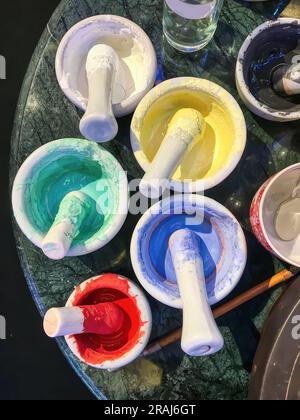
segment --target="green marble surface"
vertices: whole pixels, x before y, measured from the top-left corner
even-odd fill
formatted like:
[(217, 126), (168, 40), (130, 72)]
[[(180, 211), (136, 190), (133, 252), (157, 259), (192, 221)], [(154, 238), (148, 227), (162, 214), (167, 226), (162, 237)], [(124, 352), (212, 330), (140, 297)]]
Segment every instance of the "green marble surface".
[[(67, 30), (80, 20), (92, 15), (104, 13), (122, 15), (141, 25), (151, 38), (156, 48), (159, 62), (158, 79), (164, 79), (179, 76), (193, 76), (206, 78), (218, 83), (228, 90), (238, 99), (234, 81), (235, 63), (239, 48), (250, 31), (267, 19), (275, 9), (278, 2), (272, 1), (255, 4), (234, 0), (226, 0), (216, 36), (207, 49), (194, 55), (187, 56), (177, 53), (166, 45), (162, 37), (162, 0), (63, 0), (51, 19), (36, 49), (25, 79), (18, 106), (12, 143), (11, 182), (23, 161), (39, 146), (55, 139), (80, 136), (78, 129), (81, 114), (64, 96), (57, 83), (54, 69), (55, 55), (60, 41)], [(73, 367), (93, 393), (99, 398), (118, 399), (246, 399), (248, 391), (249, 375), (263, 323), (281, 290), (263, 296), (222, 318), (218, 321), (226, 343), (224, 350), (215, 356), (208, 358), (191, 358), (183, 354), (178, 343), (154, 356), (137, 362), (119, 371), (111, 373), (96, 370), (83, 365), (70, 353), (63, 339), (58, 340), (58, 344)], [(209, 191), (208, 195), (228, 207), (239, 219), (245, 231), (249, 250), (248, 264), (244, 275), (234, 295), (250, 288), (282, 268), (282, 264), (265, 251), (258, 243), (251, 232), (249, 220), (250, 203), (257, 189), (270, 176), (282, 168), (299, 161), (300, 151), (300, 122), (285, 124), (266, 122), (253, 115), (243, 106), (248, 126), (248, 142), (243, 159), (233, 174), (221, 186)], [(139, 217), (129, 216), (124, 227), (116, 239), (100, 251), (86, 257), (65, 259), (61, 262), (50, 261), (22, 235), (15, 225), (16, 241), (25, 275), (41, 315), (50, 307), (64, 305), (76, 285), (94, 275), (104, 272), (120, 273), (135, 280), (130, 262), (129, 249), (131, 235)], [(120, 119), (120, 129), (117, 139), (106, 146), (121, 163), (132, 179), (143, 175), (132, 155), (129, 139), (130, 117)], [(164, 306), (150, 298), (154, 317), (153, 339), (179, 326), (181, 322), (181, 312)]]

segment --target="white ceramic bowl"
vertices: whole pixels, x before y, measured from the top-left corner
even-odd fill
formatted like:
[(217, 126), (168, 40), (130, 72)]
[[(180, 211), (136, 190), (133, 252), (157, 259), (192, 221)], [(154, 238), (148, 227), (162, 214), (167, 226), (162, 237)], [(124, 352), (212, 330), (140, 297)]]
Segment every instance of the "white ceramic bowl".
[(257, 193), (253, 201), (251, 208), (251, 224), (255, 235), (262, 245), (269, 251), (288, 264), (300, 267), (300, 253), (299, 251), (300, 241), (296, 239), (291, 241), (283, 241), (277, 234), (275, 228), (275, 218), (280, 205), (291, 198), (294, 190), (299, 183), (300, 177), (300, 162), (288, 167), (272, 177), (264, 183)]
[(83, 20), (70, 29), (63, 38), (58, 49), (56, 59), (56, 75), (61, 88), (70, 101), (80, 109), (86, 111), (88, 99), (88, 88), (85, 65), (88, 53), (93, 46), (103, 43), (108, 44), (118, 52), (123, 51), (119, 55), (122, 61), (124, 70), (128, 71), (128, 63), (131, 59), (134, 49), (139, 49), (143, 55), (143, 61), (135, 66), (134, 73), (127, 77), (132, 77), (134, 88), (121, 101), (113, 96), (113, 109), (116, 117), (121, 117), (129, 114), (133, 112), (140, 101), (153, 86), (156, 78), (157, 62), (154, 48), (149, 38), (143, 30), (137, 25), (131, 21), (122, 17), (111, 15), (100, 15)]
[[(171, 229), (167, 228), (168, 218), (188, 213), (186, 227), (193, 229), (202, 225), (205, 232), (201, 236), (207, 249), (203, 255), (209, 304), (214, 305), (228, 296), (238, 284), (243, 274), (247, 259), (247, 247), (245, 238), (242, 228), (236, 219), (224, 206), (212, 199), (198, 195), (178, 195), (170, 199), (162, 200), (149, 209), (140, 220), (135, 229), (131, 244), (131, 260), (137, 278), (149, 294), (159, 301), (169, 306), (180, 309), (183, 307), (178, 285), (169, 264), (169, 253), (167, 245), (169, 238), (174, 231), (183, 227), (176, 221)], [(217, 239), (213, 247), (221, 247), (217, 250), (208, 249), (205, 240), (208, 226), (213, 230), (213, 237)], [(188, 218), (197, 211), (197, 219)], [(156, 249), (154, 253), (150, 243), (155, 244)], [(157, 260), (162, 258), (163, 262), (158, 264)], [(206, 224), (202, 224), (204, 219)]]
[[(68, 171), (60, 173), (60, 166), (56, 166), (58, 159), (74, 159), (70, 169), (84, 161), (87, 168), (92, 166), (98, 171), (105, 171), (111, 174), (110, 184), (111, 188), (110, 198), (115, 200), (110, 214), (107, 215), (107, 221), (91, 238), (73, 245), (68, 253), (70, 257), (85, 255), (100, 249), (110, 242), (117, 234), (125, 222), (128, 213), (129, 199), (127, 176), (118, 161), (107, 151), (95, 143), (79, 139), (62, 139), (44, 145), (31, 154), (21, 167), (15, 179), (12, 194), (12, 204), (15, 217), (19, 226), (28, 239), (41, 249), (43, 240), (55, 218), (59, 204), (66, 194), (72, 190), (72, 184), (68, 185)], [(50, 199), (56, 201), (52, 209), (49, 203)], [(61, 184), (66, 185), (66, 191), (60, 191)], [(41, 188), (40, 199), (36, 199), (37, 193)], [(74, 167), (74, 177), (78, 176)], [(48, 179), (46, 170), (50, 170)], [(47, 187), (46, 180), (50, 180)]]
[(124, 283), (126, 289), (126, 294), (134, 298), (141, 315), (142, 326), (139, 332), (139, 337), (135, 346), (130, 350), (115, 360), (108, 360), (99, 364), (88, 363), (82, 356), (78, 350), (78, 346), (74, 336), (67, 336), (66, 341), (71, 351), (84, 363), (96, 369), (109, 370), (114, 370), (119, 369), (129, 364), (138, 358), (147, 346), (150, 338), (152, 327), (152, 314), (150, 306), (142, 290), (132, 282), (126, 278), (121, 276), (110, 274), (104, 274), (88, 280), (80, 285), (71, 295), (66, 305), (68, 307), (73, 306), (77, 306), (78, 293), (83, 294), (87, 288), (95, 287), (96, 290), (103, 286), (106, 290), (110, 288), (114, 289), (116, 284), (117, 286), (115, 290), (119, 290), (118, 285), (119, 282)]
[(295, 104), (295, 111), (290, 110), (288, 111), (283, 111), (270, 107), (256, 99), (249, 87), (246, 80), (246, 73), (249, 68), (247, 61), (251, 53), (251, 47), (261, 36), (263, 42), (263, 38), (269, 31), (272, 40), (271, 31), (280, 26), (282, 26), (282, 37), (286, 36), (285, 31), (285, 27), (291, 25), (299, 27), (300, 23), (300, 19), (290, 18), (281, 18), (277, 20), (265, 22), (254, 30), (246, 39), (240, 50), (237, 61), (236, 70), (236, 85), (241, 98), (249, 109), (255, 114), (261, 117), (271, 121), (286, 122), (298, 120), (300, 119), (300, 103), (298, 107)]
[[(163, 130), (165, 130), (169, 121), (180, 108), (196, 107), (207, 107), (206, 111), (209, 115), (213, 106), (217, 107), (222, 115), (222, 110), (228, 112), (228, 121), (225, 122), (231, 126), (231, 142), (227, 157), (221, 169), (216, 171), (211, 175), (191, 181), (182, 180), (175, 175), (172, 179), (170, 187), (176, 191), (188, 193), (200, 192), (215, 187), (228, 177), (236, 167), (240, 160), (245, 148), (247, 136), (247, 131), (245, 119), (240, 107), (232, 95), (220, 86), (207, 80), (188, 77), (182, 77), (165, 81), (150, 91), (140, 103), (136, 110), (132, 121), (131, 130), (131, 144), (135, 156), (142, 169), (146, 172), (150, 164), (151, 159), (143, 144), (143, 139), (147, 137), (143, 134), (144, 128), (148, 124), (148, 131), (151, 132), (151, 124), (147, 122), (147, 118), (160, 101), (167, 101), (161, 108), (161, 112), (156, 110), (157, 128), (163, 123)], [(174, 94), (180, 94), (181, 98), (179, 102), (172, 102), (171, 98)], [(217, 125), (219, 120), (214, 113), (214, 123)], [(217, 131), (221, 132), (222, 128), (220, 123)], [(213, 135), (214, 127), (212, 127), (209, 132)], [(153, 129), (156, 128), (153, 124)], [(214, 165), (215, 161), (211, 164)]]

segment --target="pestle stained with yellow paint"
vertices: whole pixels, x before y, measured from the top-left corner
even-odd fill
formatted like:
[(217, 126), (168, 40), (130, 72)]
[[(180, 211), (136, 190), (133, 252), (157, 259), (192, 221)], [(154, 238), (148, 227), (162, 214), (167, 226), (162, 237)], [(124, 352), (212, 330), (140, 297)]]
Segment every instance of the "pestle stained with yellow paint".
[(167, 93), (156, 100), (146, 114), (141, 125), (140, 138), (142, 150), (145, 155), (151, 163), (154, 159), (167, 132), (170, 122), (179, 110), (185, 108), (192, 108), (197, 111), (203, 116), (205, 123), (204, 132), (202, 136), (202, 141), (196, 141), (185, 154), (183, 159), (172, 177), (174, 181), (195, 181), (208, 179), (219, 173), (229, 162), (236, 145), (236, 130), (232, 116), (232, 109), (225, 107), (221, 101), (214, 95), (204, 92), (200, 92), (184, 89), (180, 89)]
[(191, 147), (195, 141), (199, 140), (202, 136), (204, 130), (205, 122), (203, 117), (200, 112), (192, 108), (184, 108), (176, 112), (176, 113), (171, 120), (168, 126), (167, 136), (175, 134), (177, 135), (181, 132), (183, 132), (183, 141), (185, 142), (188, 140), (187, 146)]
[(191, 151), (196, 144), (201, 144), (202, 142), (206, 124), (204, 118), (200, 112), (192, 108), (182, 108), (175, 113), (168, 125), (167, 131), (153, 160), (140, 185), (140, 190), (145, 196), (153, 198), (159, 198), (162, 194), (167, 186), (168, 182), (173, 175), (184, 158), (187, 152)]

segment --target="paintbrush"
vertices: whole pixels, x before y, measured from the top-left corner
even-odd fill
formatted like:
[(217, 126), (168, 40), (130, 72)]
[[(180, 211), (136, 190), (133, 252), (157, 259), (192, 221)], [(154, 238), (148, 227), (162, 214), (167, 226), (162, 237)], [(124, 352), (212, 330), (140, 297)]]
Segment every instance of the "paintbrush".
[[(288, 270), (286, 269), (280, 272), (258, 285), (223, 305), (213, 311), (213, 314), (216, 320), (217, 319), (246, 303), (281, 284), (282, 284), (293, 278), (296, 275), (300, 273), (300, 269), (298, 268), (292, 267)], [(180, 340), (182, 336), (182, 328), (178, 328), (180, 329), (175, 330), (167, 335), (154, 341), (147, 347), (142, 356), (145, 357), (151, 355)]]
[(300, 7), (299, 0), (289, 0), (291, 1), (287, 1), (285, 5), (282, 6), (284, 7), (279, 9), (281, 9), (279, 15), (277, 16), (283, 17), (296, 18), (300, 18)]
[(274, 13), (273, 14), (273, 18), (275, 19), (279, 18), (284, 11), (288, 6), (291, 0), (281, 0)]

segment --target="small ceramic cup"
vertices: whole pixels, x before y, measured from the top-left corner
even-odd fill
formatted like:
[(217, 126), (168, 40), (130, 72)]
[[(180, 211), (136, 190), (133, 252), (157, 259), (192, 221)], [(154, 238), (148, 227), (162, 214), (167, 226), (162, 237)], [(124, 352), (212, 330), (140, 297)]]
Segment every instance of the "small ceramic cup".
[(88, 280), (77, 287), (70, 297), (66, 305), (67, 307), (78, 306), (108, 302), (114, 302), (123, 309), (130, 322), (130, 331), (120, 332), (113, 336), (106, 337), (102, 336), (97, 338), (94, 334), (67, 336), (66, 341), (72, 352), (84, 363), (95, 368), (105, 370), (115, 370), (123, 367), (129, 364), (139, 357), (149, 342), (152, 328), (152, 315), (150, 306), (143, 292), (132, 282), (126, 278), (115, 274), (104, 274)]
[(208, 297), (210, 305), (218, 303), (230, 294), (240, 281), (245, 268), (247, 257), (247, 248), (244, 234), (240, 225), (233, 215), (223, 206), (212, 199), (198, 195), (177, 195), (173, 198), (160, 201), (147, 211), (136, 226), (131, 243), (131, 258), (134, 270), (139, 281), (149, 294), (162, 303), (181, 310), (183, 306), (169, 248), (169, 240), (172, 234), (179, 229), (188, 228), (194, 231), (198, 237), (199, 244), (204, 265)]
[[(100, 224), (100, 219), (95, 218), (95, 225), (88, 226), (86, 232), (81, 232), (72, 244), (68, 256), (72, 257), (88, 254), (100, 249), (110, 242), (116, 235), (124, 224), (128, 213), (129, 199), (127, 176), (119, 163), (108, 151), (94, 143), (79, 139), (62, 139), (44, 145), (31, 154), (21, 167), (15, 179), (12, 194), (12, 204), (15, 217), (19, 226), (28, 239), (41, 249), (43, 240), (54, 222), (61, 202), (69, 192), (81, 190), (86, 186), (99, 180), (99, 187), (95, 188), (98, 199), (97, 204), (102, 208), (103, 201), (103, 216)], [(105, 208), (106, 198), (110, 204)], [(100, 195), (104, 192), (105, 196)]]
[[(261, 61), (260, 68), (266, 69), (273, 65), (275, 58), (274, 56), (277, 50), (276, 66), (285, 63), (285, 59), (282, 54), (286, 57), (295, 50), (299, 49), (300, 29), (300, 20), (291, 18), (281, 18), (277, 20), (265, 22), (254, 30), (247, 38), (242, 46), (237, 60), (236, 71), (236, 80), (237, 88), (241, 98), (249, 109), (255, 114), (265, 119), (273, 121), (284, 122), (294, 121), (300, 119), (300, 102), (295, 101), (291, 98), (285, 98), (278, 96), (272, 88), (270, 84), (261, 89), (260, 98), (257, 92), (259, 88), (257, 87), (258, 81), (256, 80), (258, 76), (255, 76), (256, 83), (253, 85), (254, 76), (249, 72), (255, 63)], [(267, 61), (266, 52), (269, 49), (273, 57)], [(262, 76), (265, 84), (268, 76), (271, 84), (271, 75)], [(298, 59), (300, 62), (300, 54)]]
[(183, 108), (193, 108), (199, 111), (204, 117), (207, 122), (202, 144), (197, 145), (187, 153), (183, 161), (172, 178), (169, 187), (177, 192), (194, 193), (212, 188), (219, 184), (231, 174), (239, 162), (245, 149), (247, 134), (245, 119), (238, 104), (231, 94), (216, 84), (207, 80), (188, 77), (184, 77), (165, 81), (150, 91), (141, 102), (137, 108), (132, 121), (131, 130), (131, 143), (134, 154), (142, 169), (146, 172), (155, 156), (167, 131), (168, 124), (177, 111)]
[[(124, 76), (131, 81), (131, 89), (121, 98), (113, 93), (113, 112), (116, 117), (121, 117), (132, 113), (140, 101), (153, 86), (156, 79), (157, 62), (155, 50), (148, 36), (138, 25), (123, 17), (111, 15), (99, 15), (82, 20), (68, 31), (59, 45), (56, 58), (56, 75), (62, 90), (71, 102), (81, 110), (86, 111), (88, 100), (88, 86), (85, 66), (89, 51), (97, 44), (106, 44), (115, 49), (121, 59)], [(141, 61), (132, 66), (135, 56), (141, 53)], [(133, 69), (133, 73), (129, 71), (129, 63)]]
[(269, 251), (282, 260), (294, 266), (300, 267), (300, 257), (299, 250), (296, 246), (296, 240), (290, 241), (283, 241), (277, 234), (275, 228), (275, 218), (280, 205), (284, 202), (292, 198), (292, 194), (294, 190), (299, 183), (300, 177), (300, 162), (287, 168), (272, 177), (264, 183), (255, 196), (251, 207), (250, 216), (252, 228), (255, 235), (260, 243)]

